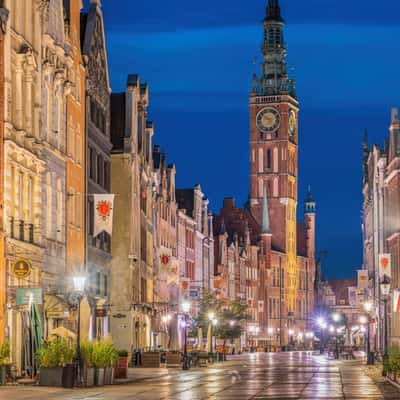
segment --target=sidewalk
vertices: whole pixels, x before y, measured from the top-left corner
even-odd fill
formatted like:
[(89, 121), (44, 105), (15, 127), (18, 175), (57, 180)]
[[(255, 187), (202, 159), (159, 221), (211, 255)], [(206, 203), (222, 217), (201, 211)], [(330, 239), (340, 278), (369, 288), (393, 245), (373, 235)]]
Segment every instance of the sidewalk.
[(117, 385), (122, 384), (126, 384), (149, 380), (152, 379), (159, 379), (159, 378), (170, 374), (170, 371), (172, 371), (175, 369), (159, 368), (140, 368), (128, 368), (128, 375), (127, 379), (115, 379), (113, 383)]
[(389, 382), (386, 378), (382, 376), (382, 365), (381, 363), (370, 366), (365, 365), (364, 368), (365, 374), (371, 378), (382, 392), (386, 398), (393, 399), (399, 399), (400, 397), (398, 388)]

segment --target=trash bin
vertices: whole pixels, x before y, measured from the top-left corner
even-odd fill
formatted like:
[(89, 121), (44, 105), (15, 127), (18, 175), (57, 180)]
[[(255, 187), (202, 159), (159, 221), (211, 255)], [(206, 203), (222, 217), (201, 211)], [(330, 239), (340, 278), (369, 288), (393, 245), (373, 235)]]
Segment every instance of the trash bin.
[(74, 386), (77, 369), (76, 371), (76, 364), (68, 364), (63, 368), (62, 377), (62, 387), (67, 388), (73, 388)]

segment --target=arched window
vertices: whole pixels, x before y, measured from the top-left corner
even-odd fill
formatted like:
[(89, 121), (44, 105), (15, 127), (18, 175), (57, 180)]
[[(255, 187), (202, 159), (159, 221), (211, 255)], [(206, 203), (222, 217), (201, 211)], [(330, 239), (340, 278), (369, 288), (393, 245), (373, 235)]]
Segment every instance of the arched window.
[(26, 214), (26, 219), (28, 223), (32, 223), (33, 202), (33, 181), (32, 177), (28, 177), (27, 186), (27, 195)]
[(278, 149), (276, 146), (273, 151), (273, 172), (278, 172), (279, 164), (278, 153)]
[(273, 196), (275, 197), (279, 197), (279, 189), (278, 178), (275, 177), (273, 180)]
[(261, 148), (259, 148), (258, 155), (258, 171), (259, 173), (263, 173), (264, 171), (264, 156), (263, 149)]
[(270, 170), (271, 168), (271, 151), (269, 148), (267, 151), (267, 161), (266, 166), (267, 170)]

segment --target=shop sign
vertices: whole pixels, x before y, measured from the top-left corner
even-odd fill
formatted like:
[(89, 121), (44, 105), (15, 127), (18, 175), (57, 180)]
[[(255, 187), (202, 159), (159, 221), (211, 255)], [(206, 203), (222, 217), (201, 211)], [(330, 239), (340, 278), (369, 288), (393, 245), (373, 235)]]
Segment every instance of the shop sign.
[(31, 273), (32, 267), (30, 261), (29, 261), (25, 259), (17, 259), (12, 265), (12, 273), (19, 279), (28, 277)]
[(190, 290), (190, 297), (198, 297), (198, 291), (196, 290)]
[(38, 304), (42, 304), (42, 289), (38, 288), (17, 288), (16, 291), (16, 304), (19, 305)]
[(46, 316), (47, 318), (56, 319), (62, 319), (69, 318), (69, 312), (67, 311), (48, 311), (46, 312)]

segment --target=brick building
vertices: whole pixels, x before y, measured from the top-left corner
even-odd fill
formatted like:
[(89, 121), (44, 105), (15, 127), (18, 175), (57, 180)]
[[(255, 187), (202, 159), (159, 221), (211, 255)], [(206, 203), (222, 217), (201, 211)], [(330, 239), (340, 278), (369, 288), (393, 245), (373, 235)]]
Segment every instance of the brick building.
[(303, 334), (310, 326), (314, 300), (313, 293), (315, 270), (315, 204), (310, 191), (304, 204), (304, 221), (299, 223), (296, 219), (297, 213), (298, 142), (299, 138), (298, 125), (299, 103), (295, 93), (295, 81), (289, 78), (286, 69), (286, 45), (284, 39), (284, 24), (278, 0), (269, 0), (264, 23), (264, 39), (261, 50), (263, 58), (261, 76), (254, 74), (249, 104), (250, 116), (250, 190), (249, 201), (245, 210), (240, 210), (226, 203), (221, 211), (229, 237), (238, 229), (237, 224), (241, 221), (241, 231), (247, 223), (250, 230), (251, 244), (258, 247), (258, 270), (259, 286), (257, 304), (259, 304), (259, 330), (258, 340), (265, 342), (272, 339), (275, 343), (282, 345), (294, 340), (296, 336)]

